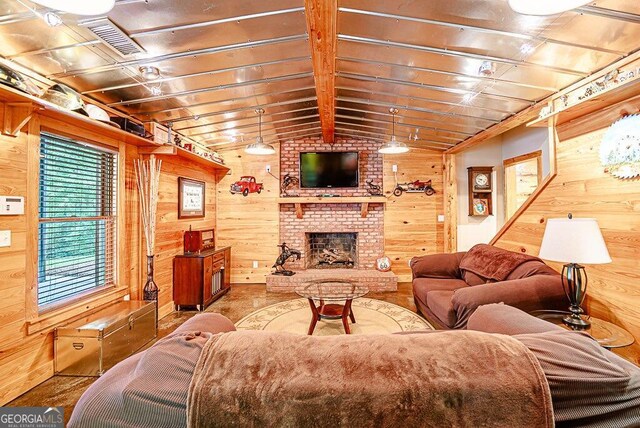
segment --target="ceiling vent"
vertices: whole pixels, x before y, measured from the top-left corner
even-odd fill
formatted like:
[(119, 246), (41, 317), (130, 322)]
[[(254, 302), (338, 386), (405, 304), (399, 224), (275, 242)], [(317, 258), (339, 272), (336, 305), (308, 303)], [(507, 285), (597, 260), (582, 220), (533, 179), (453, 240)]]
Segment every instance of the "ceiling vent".
[(119, 28), (110, 20), (105, 17), (102, 18), (87, 20), (80, 22), (79, 25), (87, 28), (92, 32), (110, 48), (124, 57), (129, 57), (135, 54), (146, 52), (141, 47)]

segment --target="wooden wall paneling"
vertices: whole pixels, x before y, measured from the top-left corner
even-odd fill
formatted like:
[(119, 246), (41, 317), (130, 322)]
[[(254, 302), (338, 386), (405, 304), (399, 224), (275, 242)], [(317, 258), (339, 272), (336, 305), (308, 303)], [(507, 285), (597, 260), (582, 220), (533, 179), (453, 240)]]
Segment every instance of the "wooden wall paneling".
[(457, 251), (457, 192), (456, 169), (456, 158), (455, 154), (443, 154), (443, 169), (444, 173), (443, 182), (444, 213), (445, 217), (444, 230), (444, 252), (451, 253)]
[[(230, 173), (222, 177), (218, 184), (217, 197), (217, 221), (216, 238), (218, 246), (231, 246), (231, 283), (264, 283), (278, 254), (280, 212), (279, 208), (280, 146), (275, 143), (276, 153), (268, 156), (245, 155), (243, 147), (223, 152), (226, 165), (231, 168)], [(264, 184), (264, 189), (260, 194), (252, 193), (245, 197), (239, 194), (230, 194), (230, 185), (244, 175), (251, 175)], [(252, 266), (252, 261), (258, 261), (259, 267), (254, 270)], [(266, 172), (266, 165), (271, 165), (271, 174)]]
[[(640, 291), (638, 265), (640, 258), (640, 209), (640, 186), (638, 180), (623, 180), (615, 178), (605, 172), (599, 161), (599, 143), (610, 121), (602, 122), (601, 117), (613, 118), (609, 109), (558, 128), (557, 159), (557, 174), (546, 187), (494, 241), (500, 247), (537, 255), (547, 218), (564, 217), (570, 212), (576, 217), (593, 217), (597, 219), (613, 261), (611, 264), (587, 266), (589, 285), (586, 306), (591, 314), (619, 325), (630, 331), (636, 339), (636, 345), (616, 351), (640, 363), (640, 347), (637, 343), (640, 339)], [(640, 99), (634, 98), (631, 108), (640, 108)], [(619, 111), (619, 106), (614, 106), (612, 111)], [(561, 268), (560, 264), (554, 263), (554, 268)]]
[[(411, 281), (411, 271), (407, 263), (412, 257), (443, 252), (444, 248), (444, 223), (437, 222), (437, 216), (444, 213), (444, 206), (443, 157), (442, 152), (413, 149), (409, 153), (400, 155), (385, 155), (383, 160), (384, 186), (384, 194), (389, 198), (385, 207), (384, 223), (385, 253), (392, 261), (392, 269), (399, 277), (399, 281)], [(436, 194), (432, 196), (427, 196), (423, 193), (406, 193), (398, 197), (392, 195), (395, 184), (395, 178), (392, 169), (393, 164), (398, 166), (397, 181), (402, 182), (431, 179)]]

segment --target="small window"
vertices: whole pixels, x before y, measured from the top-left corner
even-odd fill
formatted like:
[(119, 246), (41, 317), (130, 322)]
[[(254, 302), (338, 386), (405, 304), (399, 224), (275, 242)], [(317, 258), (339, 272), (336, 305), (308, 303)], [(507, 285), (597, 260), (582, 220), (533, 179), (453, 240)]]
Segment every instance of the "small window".
[(113, 285), (116, 266), (117, 154), (97, 147), (49, 134), (42, 133), (40, 143), (39, 212), (38, 259), (38, 308), (59, 303), (90, 291)]
[(528, 154), (505, 160), (503, 163), (505, 176), (505, 208), (506, 220), (512, 217), (515, 213), (526, 201), (534, 192), (541, 182), (542, 168), (542, 156), (541, 150)]

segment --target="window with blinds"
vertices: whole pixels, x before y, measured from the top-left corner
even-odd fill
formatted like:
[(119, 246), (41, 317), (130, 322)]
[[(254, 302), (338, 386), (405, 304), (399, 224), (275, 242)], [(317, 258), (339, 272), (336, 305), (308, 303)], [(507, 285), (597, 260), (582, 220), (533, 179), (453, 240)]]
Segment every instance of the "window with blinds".
[(50, 134), (42, 133), (40, 144), (41, 153), (39, 185), (38, 289), (38, 307), (55, 304), (89, 291), (114, 284), (116, 263), (117, 165), (117, 153)]

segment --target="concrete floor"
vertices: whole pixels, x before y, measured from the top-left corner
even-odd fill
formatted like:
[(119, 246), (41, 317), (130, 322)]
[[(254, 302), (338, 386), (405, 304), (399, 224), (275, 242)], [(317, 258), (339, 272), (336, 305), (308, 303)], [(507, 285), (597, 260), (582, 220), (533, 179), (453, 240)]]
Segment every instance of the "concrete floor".
[[(98, 378), (92, 377), (72, 377), (54, 376), (6, 405), (9, 406), (61, 406), (65, 408), (65, 426), (68, 421), (76, 403), (84, 391)], [(251, 285), (234, 285), (228, 293), (207, 308), (207, 312), (215, 312), (226, 316), (235, 323), (248, 314), (256, 310), (275, 303), (300, 298), (297, 294), (287, 293), (268, 293), (264, 284), (255, 284)], [(399, 283), (397, 292), (370, 293), (366, 296), (396, 304), (416, 312), (410, 283)], [(180, 311), (166, 316), (159, 321), (158, 332), (158, 339), (169, 334), (185, 321), (196, 314), (196, 311)]]

